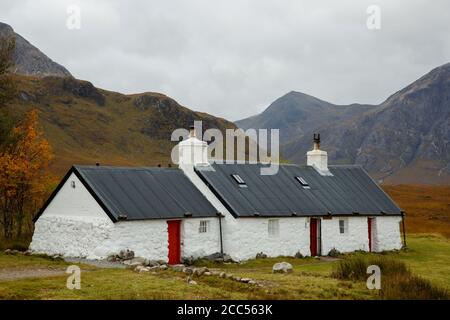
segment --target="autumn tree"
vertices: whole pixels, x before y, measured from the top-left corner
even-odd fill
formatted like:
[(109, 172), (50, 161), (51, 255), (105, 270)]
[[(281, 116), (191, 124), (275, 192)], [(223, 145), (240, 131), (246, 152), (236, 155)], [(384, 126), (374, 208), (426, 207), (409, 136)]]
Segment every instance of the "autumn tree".
[(4, 146), (0, 154), (0, 209), (1, 215), (0, 220), (5, 238), (9, 239), (13, 238), (15, 230), (17, 238), (21, 236), (25, 220), (30, 221), (32, 213), (30, 209), (36, 199), (41, 199), (45, 191), (49, 177), (46, 170), (53, 156), (51, 148), (49, 144), (38, 127), (38, 114), (35, 109), (27, 113), (23, 121), (12, 130), (12, 139), (10, 143)]

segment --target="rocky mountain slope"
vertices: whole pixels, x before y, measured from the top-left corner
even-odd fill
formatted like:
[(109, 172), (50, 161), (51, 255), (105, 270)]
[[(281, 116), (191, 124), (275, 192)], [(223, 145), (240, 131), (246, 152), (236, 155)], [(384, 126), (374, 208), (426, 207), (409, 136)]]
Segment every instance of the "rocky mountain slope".
[[(292, 99), (293, 92), (280, 98), (260, 115), (236, 122), (238, 126), (246, 128), (251, 125), (277, 127), (286, 132), (282, 135), (282, 156), (294, 162), (305, 163), (306, 151), (311, 149), (312, 132), (321, 132), (323, 149), (328, 150), (331, 163), (354, 163), (362, 165), (376, 178), (387, 183), (435, 183), (450, 184), (450, 64), (446, 64), (433, 70), (410, 85), (394, 94), (381, 104), (376, 106), (353, 105), (349, 106), (335, 106), (314, 98), (308, 100), (300, 99), (301, 104)], [(289, 105), (283, 107), (278, 110), (277, 106)], [(295, 112), (286, 112), (286, 110), (295, 110)]]
[(54, 151), (55, 158), (50, 169), (58, 175), (63, 175), (72, 164), (92, 164), (134, 166), (168, 166), (171, 161), (171, 151), (176, 142), (171, 142), (171, 133), (178, 128), (188, 128), (196, 120), (203, 120), (203, 129), (216, 128), (224, 132), (226, 128), (237, 128), (233, 123), (204, 113), (196, 112), (182, 106), (166, 95), (150, 92), (128, 95), (96, 88), (90, 82), (75, 79), (65, 68), (57, 64), (19, 35), (8, 25), (0, 23), (0, 39), (6, 39), (12, 36), (16, 37), (16, 46), (13, 59), (15, 64), (12, 70), (17, 89), (16, 97), (7, 106), (10, 115), (17, 120), (21, 119), (28, 110), (35, 109), (39, 110), (39, 122)]
[(15, 77), (18, 89), (18, 96), (9, 106), (12, 114), (20, 119), (26, 111), (35, 108), (39, 111), (39, 119), (46, 137), (54, 149), (55, 159), (51, 169), (60, 176), (73, 164), (94, 164), (98, 162), (105, 165), (144, 166), (168, 165), (171, 161), (170, 156), (172, 148), (176, 142), (170, 142), (172, 130), (179, 128), (189, 128), (195, 119), (203, 121), (203, 129), (217, 128), (223, 131), (227, 128), (236, 128), (233, 123), (204, 113), (196, 112), (180, 105), (174, 100), (162, 94), (149, 92), (139, 94), (127, 95), (95, 88), (90, 82), (78, 80), (70, 77), (46, 77), (42, 78), (17, 75)]
[(280, 129), (280, 137), (283, 142), (287, 143), (292, 140), (296, 140), (315, 128), (355, 117), (370, 109), (371, 105), (363, 105), (355, 104), (346, 106), (335, 105), (306, 94), (299, 92), (291, 91), (273, 102), (265, 111), (258, 115), (235, 122), (237, 126), (244, 129), (255, 128)]
[(71, 76), (70, 72), (67, 69), (53, 61), (49, 58), (37, 48), (31, 44), (19, 34), (15, 33), (12, 27), (4, 23), (0, 22), (0, 41), (4, 41), (4, 39), (15, 38), (15, 50), (13, 55), (13, 59), (15, 64), (12, 71), (15, 73), (25, 75), (31, 75), (39, 77), (50, 76), (57, 76), (62, 77)]

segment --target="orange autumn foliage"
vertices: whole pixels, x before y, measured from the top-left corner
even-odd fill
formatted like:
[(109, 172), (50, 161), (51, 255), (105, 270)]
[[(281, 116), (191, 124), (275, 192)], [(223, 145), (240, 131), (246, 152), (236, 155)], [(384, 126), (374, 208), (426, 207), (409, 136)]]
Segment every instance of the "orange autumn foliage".
[(17, 126), (12, 131), (13, 140), (0, 151), (0, 207), (1, 213), (0, 222), (3, 226), (3, 234), (5, 238), (12, 238), (14, 229), (19, 237), (23, 228), (23, 224), (31, 220), (31, 214), (27, 210), (35, 200), (40, 199), (45, 191), (49, 177), (46, 170), (53, 156), (51, 147), (38, 128), (38, 115), (36, 110), (29, 111), (24, 120)]

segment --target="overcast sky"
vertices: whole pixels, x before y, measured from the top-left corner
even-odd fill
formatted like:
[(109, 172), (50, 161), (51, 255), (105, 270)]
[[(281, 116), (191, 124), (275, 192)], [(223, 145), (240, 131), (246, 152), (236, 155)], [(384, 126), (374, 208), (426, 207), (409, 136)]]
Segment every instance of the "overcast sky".
[[(127, 93), (150, 91), (160, 92), (168, 95), (189, 108), (236, 120), (261, 112), (275, 99), (292, 90), (304, 92), (336, 104), (361, 103), (379, 103), (395, 92), (435, 67), (450, 61), (450, 0), (419, 1), (403, 0), (370, 1), (235, 0), (91, 1), (78, 1), (0, 0), (0, 21), (10, 24), (14, 29), (51, 58), (64, 66), (77, 78), (88, 80), (100, 88)], [(366, 24), (369, 15), (366, 11), (371, 4), (377, 4), (381, 10), (381, 29), (369, 30)], [(69, 29), (67, 7), (77, 5), (81, 10), (81, 29)]]

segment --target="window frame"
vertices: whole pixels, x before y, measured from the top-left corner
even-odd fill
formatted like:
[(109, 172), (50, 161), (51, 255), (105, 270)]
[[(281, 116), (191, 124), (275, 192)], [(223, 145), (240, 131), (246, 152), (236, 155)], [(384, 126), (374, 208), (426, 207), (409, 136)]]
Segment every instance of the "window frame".
[(280, 231), (280, 226), (279, 228), (280, 223), (280, 219), (269, 219), (268, 222), (268, 233), (269, 237), (279, 237)]
[(210, 228), (210, 221), (208, 220), (200, 220), (199, 223), (198, 232), (199, 234), (208, 233)]
[[(344, 218), (340, 218), (338, 222), (339, 232), (339, 234), (344, 235), (348, 234), (349, 228), (348, 223), (348, 219)], [(341, 223), (342, 221), (342, 225), (341, 227)]]

